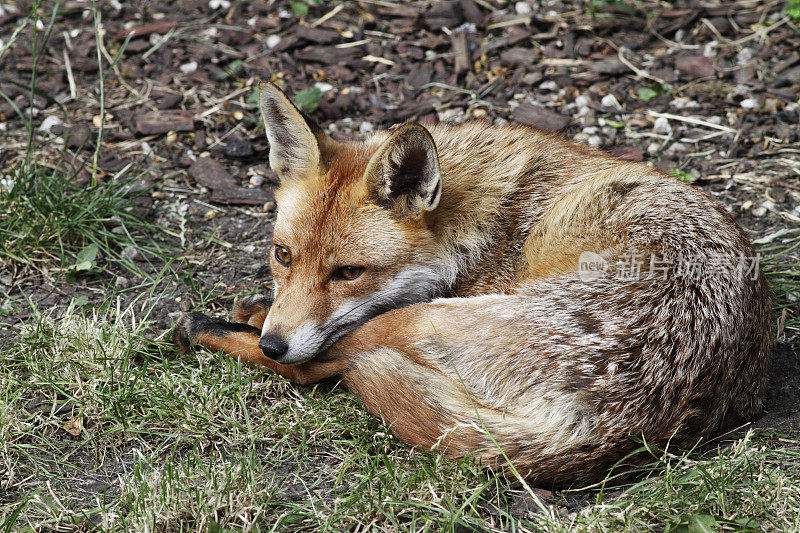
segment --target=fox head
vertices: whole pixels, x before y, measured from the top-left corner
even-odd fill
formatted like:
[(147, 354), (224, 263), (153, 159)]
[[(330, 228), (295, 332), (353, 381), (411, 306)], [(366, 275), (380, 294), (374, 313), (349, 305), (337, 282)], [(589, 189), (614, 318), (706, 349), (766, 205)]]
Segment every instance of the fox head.
[(431, 299), (443, 287), (444, 271), (432, 230), (442, 189), (438, 157), (433, 138), (425, 128), (417, 124), (406, 124), (390, 134), (382, 133), (363, 143), (340, 143), (327, 136), (322, 129), (298, 111), (284, 93), (274, 85), (263, 83), (260, 88), (260, 106), (270, 147), (269, 163), (281, 180), (275, 195), (278, 206), (270, 262), (275, 285), (273, 304), (264, 323), (260, 347), (266, 356), (283, 364), (297, 364), (310, 359), (371, 318), (392, 309)]

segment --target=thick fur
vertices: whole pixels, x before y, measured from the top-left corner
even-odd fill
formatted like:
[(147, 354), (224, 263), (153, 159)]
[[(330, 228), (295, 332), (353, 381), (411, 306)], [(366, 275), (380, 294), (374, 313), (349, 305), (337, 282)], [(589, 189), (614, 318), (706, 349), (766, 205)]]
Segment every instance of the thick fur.
[[(690, 446), (719, 428), (724, 421), (745, 421), (759, 414), (772, 332), (770, 294), (762, 273), (731, 269), (691, 274), (680, 267), (687, 262), (736, 264), (755, 255), (750, 242), (725, 210), (705, 193), (645, 165), (620, 161), (594, 149), (525, 127), (496, 127), (481, 123), (425, 128), (414, 124), (352, 144), (337, 144), (304, 120), (277, 88), (264, 86), (262, 96), (272, 115), (264, 114), (271, 144), (287, 141), (289, 148), (273, 147), (283, 180), (276, 196), (279, 205), (274, 240), (292, 251), (289, 267), (272, 260), (276, 299), (264, 319), (269, 301), (246, 302), (234, 315), (249, 328), (188, 316), (178, 325), (175, 338), (181, 345), (202, 344), (268, 367), (294, 380), (307, 383), (337, 375), (405, 442), (458, 457), (471, 455), (492, 466), (512, 462), (519, 472), (540, 482), (567, 483), (596, 480), (636, 446), (631, 436), (659, 445)], [(274, 362), (259, 352), (257, 330), (288, 340), (287, 357)], [(609, 268), (590, 280), (577, 271), (582, 252), (605, 261)], [(365, 267), (362, 275), (350, 282), (331, 275), (344, 264)], [(641, 262), (637, 276), (625, 276), (625, 265), (632, 257)]]

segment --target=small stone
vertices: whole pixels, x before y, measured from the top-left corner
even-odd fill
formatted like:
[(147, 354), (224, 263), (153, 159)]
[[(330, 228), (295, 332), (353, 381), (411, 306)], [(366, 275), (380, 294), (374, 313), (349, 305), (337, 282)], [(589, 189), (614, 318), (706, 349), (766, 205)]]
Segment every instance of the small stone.
[(179, 66), (180, 71), (184, 74), (190, 74), (196, 71), (198, 67), (198, 63), (195, 61), (193, 61)]
[(267, 36), (266, 42), (267, 46), (272, 49), (276, 47), (280, 42), (281, 41), (281, 37), (273, 34), (268, 37)]
[(689, 148), (684, 144), (679, 142), (675, 142), (670, 145), (665, 151), (666, 154), (671, 155), (676, 155), (680, 153), (686, 152)]
[(602, 141), (601, 137), (597, 135), (592, 135), (588, 138), (587, 143), (591, 146), (596, 147), (600, 145)]
[(142, 259), (142, 257), (138, 249), (131, 245), (127, 245), (120, 254), (122, 258), (130, 261), (134, 261)]
[(116, 289), (125, 289), (129, 287), (130, 286), (130, 282), (127, 278), (122, 276), (118, 276), (115, 281), (115, 285)]
[(234, 136), (227, 141), (224, 150), (224, 155), (229, 158), (251, 158), (254, 154), (254, 150), (252, 144), (249, 140)]
[(532, 7), (526, 2), (520, 1), (515, 3), (515, 10), (518, 15), (529, 15), (532, 11)]
[(744, 48), (738, 52), (736, 57), (736, 61), (737, 65), (742, 66), (746, 64), (754, 57), (755, 53), (753, 49), (749, 48)]
[(374, 127), (372, 123), (365, 121), (360, 125), (359, 130), (361, 134), (368, 133), (374, 131)]
[(654, 132), (661, 134), (667, 135), (671, 133), (672, 129), (668, 119), (663, 117), (659, 117), (655, 120), (653, 128)]
[(63, 125), (63, 121), (59, 117), (55, 115), (51, 115), (44, 119), (39, 127), (39, 131), (51, 132), (52, 126), (58, 126)]
[(740, 106), (744, 109), (756, 109), (760, 107), (759, 102), (757, 98), (746, 98), (740, 102)]
[(262, 176), (255, 174), (257, 175), (252, 175), (249, 180), (249, 183), (254, 187), (259, 187), (263, 184), (265, 180)]
[(612, 108), (621, 111), (622, 109), (621, 105), (616, 97), (612, 94), (608, 94), (603, 97), (600, 104), (604, 107)]
[(546, 80), (539, 85), (539, 88), (542, 90), (553, 91), (557, 91), (559, 88), (558, 84), (554, 81), (550, 80)]

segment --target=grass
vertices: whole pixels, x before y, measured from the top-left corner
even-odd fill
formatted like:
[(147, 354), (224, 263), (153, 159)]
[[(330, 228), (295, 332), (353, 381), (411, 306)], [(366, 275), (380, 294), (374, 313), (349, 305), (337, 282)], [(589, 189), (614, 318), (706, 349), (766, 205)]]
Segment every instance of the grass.
[[(101, 254), (91, 259), (92, 267), (108, 262), (120, 264), (130, 270), (139, 271), (138, 267), (121, 253), (128, 247), (133, 247), (144, 256), (164, 256), (165, 247), (155, 238), (160, 232), (158, 228), (137, 216), (131, 202), (133, 195), (142, 193), (133, 186), (137, 176), (101, 182), (94, 185), (78, 186), (75, 181), (75, 172), (64, 168), (49, 168), (32, 162), (12, 170), (6, 179), (6, 186), (0, 188), (0, 268), (11, 263), (32, 266), (55, 263), (63, 272), (77, 274), (81, 272), (75, 269), (81, 251), (90, 246), (95, 247)], [(85, 268), (83, 273), (88, 273), (92, 268)]]
[(437, 456), (413, 452), (397, 440), (347, 392), (335, 387), (297, 388), (285, 380), (206, 353), (177, 357), (171, 348), (150, 341), (132, 309), (85, 314), (69, 308), (59, 320), (38, 313), (14, 344), (2, 350), (0, 369), (0, 466), (0, 529), (11, 526), (33, 530), (66, 525), (145, 531), (187, 530), (334, 531), (370, 528), (389, 531), (524, 530), (644, 531), (666, 526), (670, 530), (692, 531), (691, 523), (714, 524), (713, 530), (771, 529), (796, 530), (800, 525), (800, 446), (775, 437), (748, 435), (712, 450), (678, 457), (652, 449), (652, 463), (636, 484), (597, 486), (579, 494), (561, 493), (542, 514), (517, 482), (482, 470), (468, 459), (455, 463)]
[[(156, 292), (158, 280), (139, 266), (122, 252), (131, 248), (161, 266), (171, 252), (159, 237), (161, 229), (136, 215), (133, 184), (139, 176), (129, 170), (107, 181), (94, 180), (82, 188), (75, 185), (76, 168), (68, 164), (47, 166), (37, 157), (41, 148), (31, 120), (19, 113), (29, 132), (23, 161), (4, 172), (0, 194), (0, 269), (28, 269), (67, 285), (96, 274), (100, 278), (124, 270), (142, 276), (141, 297), (120, 308), (112, 290), (105, 301), (84, 312), (77, 304), (44, 311), (29, 303), (31, 315), (18, 335), (0, 339), (0, 532), (53, 530), (142, 531), (623, 531), (731, 531), (800, 529), (800, 446), (793, 436), (749, 433), (688, 454), (645, 448), (651, 462), (634, 482), (609, 481), (597, 486), (562, 492), (531, 491), (519, 482), (481, 469), (470, 459), (454, 462), (408, 449), (362, 408), (356, 397), (333, 384), (299, 388), (278, 377), (205, 352), (182, 356), (153, 336), (145, 292)], [(785, 335), (800, 333), (800, 270), (793, 259), (800, 244), (800, 235), (788, 233), (760, 246), (769, 278), (777, 294)], [(37, 23), (38, 3), (13, 37)], [(192, 285), (203, 307), (210, 296), (201, 285)], [(190, 271), (173, 273), (188, 284), (194, 283)], [(41, 36), (45, 41), (53, 25), (50, 17)], [(29, 86), (35, 89), (35, 68)]]

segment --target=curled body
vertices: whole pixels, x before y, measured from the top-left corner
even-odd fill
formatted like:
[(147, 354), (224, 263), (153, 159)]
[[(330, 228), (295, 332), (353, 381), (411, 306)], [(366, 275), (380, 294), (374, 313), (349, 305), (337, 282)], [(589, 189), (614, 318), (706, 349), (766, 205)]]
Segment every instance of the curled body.
[(275, 298), (257, 297), (237, 301), (231, 323), (196, 313), (181, 317), (174, 334), (181, 348), (199, 344), (269, 368), (302, 384), (337, 376), (406, 443), (457, 457), (471, 455), (492, 466), (511, 462), (519, 472), (536, 481), (563, 484), (596, 480), (636, 446), (632, 436), (654, 443), (690, 446), (728, 422), (748, 421), (759, 413), (772, 334), (770, 293), (747, 237), (723, 207), (703, 192), (643, 164), (619, 161), (600, 151), (531, 128), (474, 123), (457, 126), (408, 124), (355, 143), (337, 143), (297, 110), (277, 87), (262, 85), (261, 107), (270, 144), (270, 163), (281, 178), (271, 260)]

